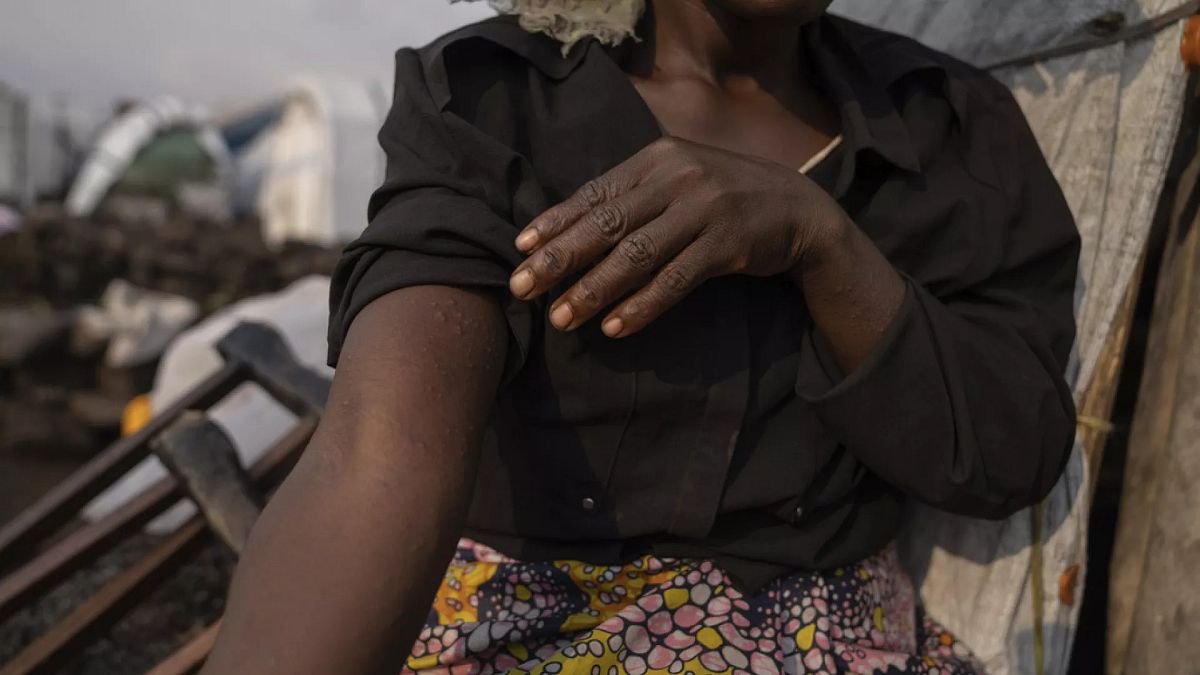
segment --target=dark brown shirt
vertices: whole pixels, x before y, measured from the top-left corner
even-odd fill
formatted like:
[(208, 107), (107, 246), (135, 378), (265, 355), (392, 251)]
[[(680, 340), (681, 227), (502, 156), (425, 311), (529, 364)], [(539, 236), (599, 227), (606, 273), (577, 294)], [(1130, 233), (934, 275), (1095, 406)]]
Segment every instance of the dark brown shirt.
[(356, 313), (375, 298), (402, 287), (427, 284), (495, 288), (512, 330), (505, 381), (486, 441), (467, 533), (523, 560), (573, 558), (608, 564), (643, 553), (715, 557), (748, 589), (792, 568), (831, 568), (869, 556), (895, 536), (906, 496), (962, 514), (999, 518), (1037, 501), (1059, 479), (1075, 428), (1072, 398), (1062, 376), (1074, 335), (1072, 308), (1079, 237), (1063, 198), (1012, 95), (990, 76), (909, 40), (828, 16), (802, 30), (819, 84), (840, 110), (845, 144), (809, 174), (841, 204), (909, 282), (903, 307), (873, 356), (848, 378), (840, 374), (807, 312), (801, 291), (789, 279), (729, 276), (712, 280), (646, 330), (628, 339), (610, 340), (593, 323), (573, 333), (557, 332), (546, 319), (547, 301), (517, 302), (506, 291), (509, 275), (522, 259), (512, 239), (532, 218), (660, 136), (654, 117), (605, 47), (588, 40), (563, 57), (558, 44), (500, 18), (465, 27), (420, 50), (398, 52), (395, 105), (379, 137), (388, 157), (387, 180), (371, 201), (369, 227), (347, 251), (333, 279), (330, 361), (335, 364), (345, 334)]

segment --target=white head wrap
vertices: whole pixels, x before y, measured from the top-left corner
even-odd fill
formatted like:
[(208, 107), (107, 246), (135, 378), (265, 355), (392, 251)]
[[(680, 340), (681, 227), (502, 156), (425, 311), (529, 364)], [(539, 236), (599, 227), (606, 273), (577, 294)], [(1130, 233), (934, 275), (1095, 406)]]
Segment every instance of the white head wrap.
[(576, 42), (587, 37), (593, 37), (605, 44), (616, 45), (629, 37), (634, 37), (634, 29), (645, 8), (645, 0), (487, 0), (496, 11), (503, 14), (512, 14), (520, 16), (520, 25), (528, 31), (544, 33), (562, 42), (564, 56)]

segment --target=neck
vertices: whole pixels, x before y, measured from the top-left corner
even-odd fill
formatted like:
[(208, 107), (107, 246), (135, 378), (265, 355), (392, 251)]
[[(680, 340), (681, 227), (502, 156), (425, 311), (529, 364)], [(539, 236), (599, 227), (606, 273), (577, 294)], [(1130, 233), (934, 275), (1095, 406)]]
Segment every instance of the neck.
[(750, 19), (733, 14), (710, 0), (652, 0), (653, 36), (637, 46), (636, 68), (644, 76), (698, 78), (720, 87), (728, 87), (749, 79), (755, 86), (765, 89), (776, 89), (797, 82), (801, 67), (800, 23), (780, 17)]

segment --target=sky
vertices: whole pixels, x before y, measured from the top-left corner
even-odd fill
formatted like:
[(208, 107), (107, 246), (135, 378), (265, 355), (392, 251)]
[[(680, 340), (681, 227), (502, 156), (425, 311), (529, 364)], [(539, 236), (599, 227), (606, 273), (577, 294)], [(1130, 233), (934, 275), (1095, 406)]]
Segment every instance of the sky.
[(75, 105), (106, 109), (116, 99), (173, 94), (193, 104), (219, 109), (255, 104), (284, 90), (292, 76), (312, 74), (354, 78), (390, 77), (393, 52), (400, 47), (424, 44), (449, 29), (492, 14), (485, 3), (441, 0), (0, 0), (0, 80), (41, 100), (64, 97)]

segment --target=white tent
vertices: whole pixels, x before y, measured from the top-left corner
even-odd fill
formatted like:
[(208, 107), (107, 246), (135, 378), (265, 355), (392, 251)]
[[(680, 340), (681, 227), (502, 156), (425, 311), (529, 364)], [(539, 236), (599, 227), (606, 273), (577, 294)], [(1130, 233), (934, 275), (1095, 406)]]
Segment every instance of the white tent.
[(196, 129), (196, 139), (212, 159), (216, 167), (219, 183), (228, 180), (230, 168), (229, 153), (219, 133), (202, 115), (188, 109), (174, 97), (162, 97), (150, 102), (138, 104), (115, 120), (102, 133), (68, 193), (65, 206), (68, 214), (74, 216), (87, 216), (93, 212), (141, 151), (162, 133), (180, 127), (190, 127)]
[[(1179, 126), (1185, 90), (1184, 68), (1179, 56), (1182, 22), (1172, 21), (1148, 37), (1126, 40), (1065, 56), (994, 71), (1012, 89), (1025, 112), (1078, 221), (1083, 241), (1077, 309), (1079, 336), (1070, 375), (1077, 400), (1086, 392), (1144, 249)], [(1000, 523), (977, 521), (919, 509), (921, 527), (908, 532), (901, 542), (927, 608), (981, 657), (992, 675), (1066, 673), (1080, 605), (1060, 601), (1057, 582), (1071, 567), (1085, 568), (1090, 468), (1078, 446), (1062, 480), (1040, 509), (1024, 512)], [(1000, 62), (1048, 47), (1075, 43), (1179, 9), (1180, 0), (890, 0), (837, 0), (832, 11), (913, 37), (977, 65)]]
[(371, 193), (383, 180), (384, 158), (375, 138), (390, 105), (390, 91), (380, 83), (306, 78), (296, 84), (288, 98), (279, 122), (269, 131), (267, 156), (258, 201), (264, 236), (268, 243), (278, 245), (287, 240), (299, 240), (322, 245), (345, 243), (355, 238), (366, 227), (366, 204)]

